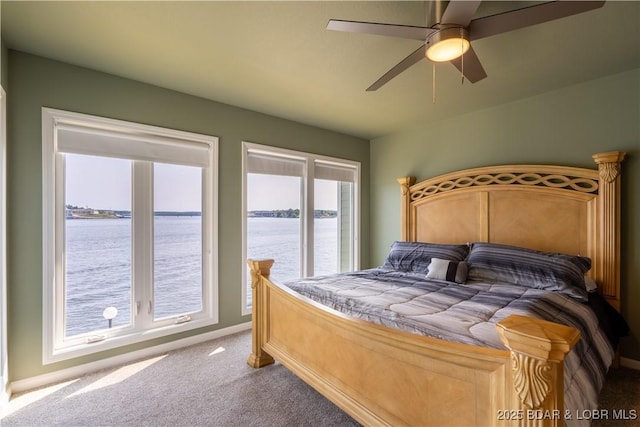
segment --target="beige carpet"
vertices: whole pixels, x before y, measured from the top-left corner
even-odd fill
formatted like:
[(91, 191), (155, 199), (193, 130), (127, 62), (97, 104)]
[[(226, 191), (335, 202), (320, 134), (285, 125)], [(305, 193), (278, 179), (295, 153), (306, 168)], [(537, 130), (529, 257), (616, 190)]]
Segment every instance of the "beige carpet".
[(623, 427), (640, 426), (640, 371), (624, 368), (618, 369), (611, 369), (608, 375), (606, 384), (600, 395), (600, 412), (593, 414), (595, 418), (601, 415), (600, 419), (594, 419), (592, 423), (592, 427)]
[(242, 426), (359, 426), (356, 422), (279, 364), (259, 369), (250, 368), (246, 363), (251, 347), (251, 336), (249, 331), (183, 349), (118, 368), (101, 371), (78, 379), (14, 396), (9, 403), (7, 414), (0, 422), (2, 426)]
[[(279, 364), (261, 369), (252, 369), (245, 363), (252, 343), (249, 331), (172, 352), (121, 367), (102, 371), (73, 380), (14, 396), (9, 403), (6, 413), (0, 424), (4, 426), (286, 426), (358, 426), (356, 422)], [(592, 423), (594, 427), (623, 427), (640, 425), (640, 372), (627, 369), (610, 371), (601, 399), (601, 407), (609, 417)], [(636, 419), (618, 419), (624, 416), (631, 418), (635, 413)]]

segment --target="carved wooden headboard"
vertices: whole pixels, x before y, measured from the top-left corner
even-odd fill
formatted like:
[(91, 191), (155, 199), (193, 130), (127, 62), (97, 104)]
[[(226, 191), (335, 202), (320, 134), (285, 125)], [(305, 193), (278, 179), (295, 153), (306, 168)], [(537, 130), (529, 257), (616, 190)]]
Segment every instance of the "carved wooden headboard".
[(402, 240), (441, 243), (463, 243), (477, 241), (493, 242), (525, 247), (538, 250), (582, 255), (592, 258), (592, 268), (588, 274), (596, 280), (600, 291), (617, 310), (620, 306), (620, 165), (626, 153), (617, 151), (597, 154), (592, 156), (599, 169), (541, 165), (516, 165), (485, 167), (453, 172), (417, 183), (413, 177), (400, 178), (402, 198)]

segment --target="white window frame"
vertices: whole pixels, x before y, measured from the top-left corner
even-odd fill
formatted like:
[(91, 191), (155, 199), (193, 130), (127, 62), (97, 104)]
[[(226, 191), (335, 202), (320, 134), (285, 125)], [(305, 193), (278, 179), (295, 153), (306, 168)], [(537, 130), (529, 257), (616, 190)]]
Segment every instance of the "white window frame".
[(242, 315), (252, 314), (252, 307), (247, 305), (248, 292), (247, 287), (246, 261), (247, 257), (247, 196), (248, 152), (259, 153), (303, 162), (301, 210), (305, 214), (301, 216), (301, 232), (302, 236), (301, 257), (301, 274), (307, 277), (314, 269), (314, 211), (313, 207), (314, 193), (315, 167), (316, 163), (332, 167), (343, 167), (355, 173), (354, 179), (352, 223), (353, 224), (351, 253), (352, 269), (356, 270), (360, 268), (360, 198), (361, 166), (360, 162), (270, 146), (243, 141), (242, 156), (242, 247), (243, 272), (242, 276), (242, 298), (241, 305)]
[[(219, 323), (218, 322), (218, 138), (210, 136), (48, 108), (42, 108), (43, 167), (43, 364), (52, 363)], [(188, 322), (183, 318), (153, 319), (153, 310), (148, 309), (153, 303), (153, 284), (136, 285), (137, 270), (132, 271), (133, 279), (132, 317), (131, 326), (100, 331), (100, 335), (85, 334), (64, 338), (64, 273), (61, 262), (64, 245), (64, 223), (65, 219), (64, 200), (64, 158), (58, 147), (60, 135), (66, 135), (64, 144), (81, 153), (85, 148), (67, 136), (77, 131), (95, 136), (84, 154), (109, 155), (101, 152), (100, 137), (105, 137), (109, 147), (120, 150), (117, 139), (136, 142), (139, 149), (127, 154), (127, 158), (143, 162), (134, 162), (133, 173), (143, 173), (150, 177), (142, 181), (143, 185), (150, 185), (153, 160), (160, 162), (153, 150), (144, 150), (145, 145), (165, 146), (170, 150), (174, 147), (186, 147), (187, 154), (186, 163), (199, 162), (203, 164), (203, 188), (202, 227), (203, 251), (203, 307), (201, 311), (190, 315)], [(138, 203), (151, 218), (145, 217), (134, 218), (134, 233), (148, 233), (152, 229), (153, 195), (133, 200), (133, 210)], [(132, 192), (141, 192), (140, 181), (134, 179)], [(128, 146), (133, 144), (121, 144), (123, 150), (128, 151)], [(148, 259), (144, 269), (149, 270)], [(151, 189), (147, 186), (142, 193)], [(116, 140), (115, 145), (109, 143)]]

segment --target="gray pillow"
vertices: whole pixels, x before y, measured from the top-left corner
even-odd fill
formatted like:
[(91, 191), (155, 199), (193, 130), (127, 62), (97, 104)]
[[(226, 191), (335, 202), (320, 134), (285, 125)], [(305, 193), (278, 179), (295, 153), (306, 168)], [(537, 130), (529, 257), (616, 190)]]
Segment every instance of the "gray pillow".
[(588, 296), (585, 288), (584, 275), (591, 267), (590, 258), (559, 253), (542, 252), (519, 247), (490, 243), (477, 242), (472, 244), (467, 262), (471, 265), (469, 267), (468, 279), (489, 282), (498, 282), (515, 284), (564, 293), (580, 301), (588, 301)]
[(406, 272), (415, 272), (427, 274), (429, 265), (432, 258), (436, 258), (453, 261), (463, 261), (467, 255), (468, 251), (468, 245), (439, 244), (420, 242), (413, 242), (397, 241), (392, 244), (389, 254), (382, 267), (383, 268)]

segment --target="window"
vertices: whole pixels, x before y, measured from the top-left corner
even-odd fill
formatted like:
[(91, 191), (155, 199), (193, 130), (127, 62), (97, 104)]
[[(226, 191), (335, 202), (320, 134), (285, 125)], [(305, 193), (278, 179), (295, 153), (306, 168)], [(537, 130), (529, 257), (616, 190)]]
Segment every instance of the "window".
[[(271, 258), (277, 260), (270, 272), (279, 280), (350, 271), (358, 268), (358, 253), (359, 163), (351, 161), (252, 144), (244, 142), (244, 239), (243, 258)], [(243, 263), (243, 314), (251, 314), (251, 289), (246, 265)]]
[(44, 260), (44, 364), (124, 345), (217, 323), (217, 138), (45, 108), (43, 112)]

